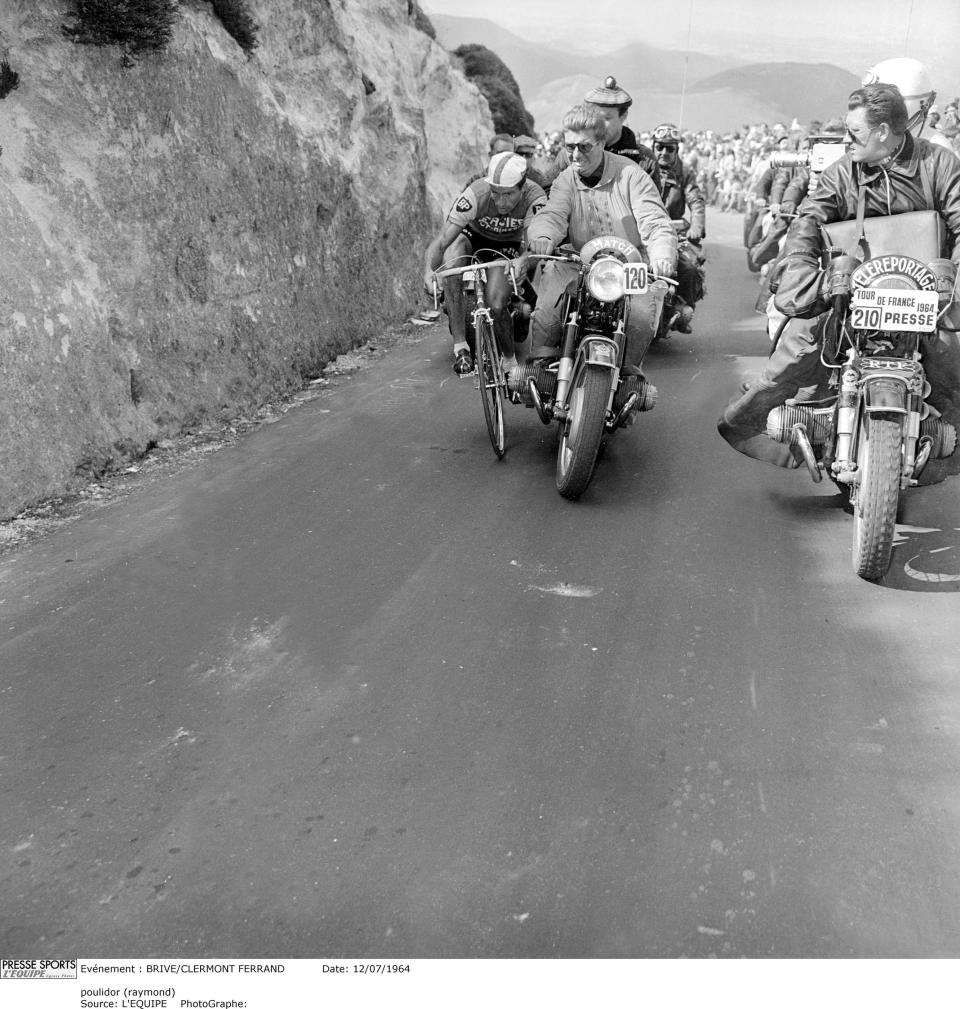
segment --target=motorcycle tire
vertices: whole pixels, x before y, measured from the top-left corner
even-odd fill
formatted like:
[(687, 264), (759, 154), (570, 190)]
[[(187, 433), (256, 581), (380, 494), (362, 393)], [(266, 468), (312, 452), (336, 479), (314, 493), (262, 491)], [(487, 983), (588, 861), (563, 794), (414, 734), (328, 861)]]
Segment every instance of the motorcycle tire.
[(610, 395), (613, 372), (607, 368), (587, 366), (581, 369), (570, 391), (568, 416), (561, 428), (556, 467), (556, 486), (561, 496), (570, 500), (577, 500), (587, 488), (594, 474), (606, 418), (606, 410)]
[(858, 448), (858, 466), (861, 477), (855, 495), (850, 496), (854, 514), (853, 565), (855, 573), (866, 580), (877, 580), (885, 575), (890, 566), (900, 494), (902, 426), (901, 420), (875, 414), (865, 416), (862, 422)]
[(488, 320), (481, 318), (476, 321), (476, 361), (477, 384), (481, 394), (484, 414), (489, 437), (495, 453), (500, 460), (504, 457), (505, 450), (504, 395), (506, 387), (506, 380), (502, 369), (495, 335)]

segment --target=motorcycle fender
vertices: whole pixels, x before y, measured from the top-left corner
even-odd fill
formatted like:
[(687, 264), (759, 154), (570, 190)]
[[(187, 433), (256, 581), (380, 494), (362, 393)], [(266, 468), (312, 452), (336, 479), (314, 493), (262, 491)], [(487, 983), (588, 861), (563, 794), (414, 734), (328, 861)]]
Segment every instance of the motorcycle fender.
[(617, 367), (619, 349), (615, 341), (602, 337), (587, 337), (581, 342), (580, 355), (584, 363), (613, 369)]
[(908, 414), (909, 389), (906, 382), (897, 378), (886, 376), (879, 376), (875, 378), (868, 378), (865, 383), (863, 392), (865, 409), (867, 413), (885, 413)]

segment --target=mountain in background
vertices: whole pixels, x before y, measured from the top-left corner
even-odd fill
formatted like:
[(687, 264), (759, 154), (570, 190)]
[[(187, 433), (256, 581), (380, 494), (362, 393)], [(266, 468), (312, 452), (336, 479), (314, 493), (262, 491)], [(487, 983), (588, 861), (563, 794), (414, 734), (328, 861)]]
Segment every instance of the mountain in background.
[(779, 62), (753, 64), (718, 73), (696, 82), (687, 92), (691, 95), (709, 94), (723, 89), (748, 96), (782, 110), (784, 114), (805, 121), (811, 118), (826, 119), (845, 113), (847, 96), (860, 85), (859, 79), (848, 71), (828, 63), (816, 63)]
[(694, 80), (741, 65), (741, 61), (702, 54), (663, 50), (641, 43), (632, 43), (602, 56), (566, 53), (523, 39), (489, 20), (438, 15), (431, 15), (438, 42), (450, 51), (463, 44), (478, 43), (494, 51), (510, 69), (517, 81), (525, 98), (532, 98), (541, 87), (560, 78), (581, 74), (594, 78), (591, 88), (611, 73), (622, 83), (629, 77), (637, 87), (659, 88), (663, 90), (680, 90), (684, 79)]
[(602, 56), (566, 53), (530, 42), (485, 19), (432, 15), (438, 41), (448, 50), (472, 41), (487, 46), (502, 59), (515, 77), (539, 132), (556, 130), (565, 112), (611, 73), (634, 98), (628, 123), (638, 132), (668, 120), (691, 129), (735, 130), (748, 123), (824, 120), (843, 112), (847, 95), (860, 84), (854, 74), (828, 63), (771, 62), (750, 64), (711, 55), (658, 49), (643, 43), (631, 43)]

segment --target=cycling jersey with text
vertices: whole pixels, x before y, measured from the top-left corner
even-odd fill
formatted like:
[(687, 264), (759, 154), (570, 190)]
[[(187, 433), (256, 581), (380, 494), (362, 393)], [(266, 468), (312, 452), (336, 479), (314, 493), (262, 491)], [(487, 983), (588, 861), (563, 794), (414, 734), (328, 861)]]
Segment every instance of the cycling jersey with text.
[(525, 228), (532, 218), (546, 203), (546, 195), (541, 187), (529, 180), (525, 181), (516, 205), (506, 214), (501, 214), (497, 209), (491, 194), (489, 184), (482, 179), (471, 183), (458, 197), (448, 215), (447, 220), (463, 228), (473, 236), (500, 243), (522, 243)]

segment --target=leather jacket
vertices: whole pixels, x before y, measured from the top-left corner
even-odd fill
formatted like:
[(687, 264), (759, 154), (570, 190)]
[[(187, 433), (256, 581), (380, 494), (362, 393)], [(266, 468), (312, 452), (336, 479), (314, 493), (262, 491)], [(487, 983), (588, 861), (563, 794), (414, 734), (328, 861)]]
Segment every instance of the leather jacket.
[[(919, 210), (938, 210), (946, 225), (954, 263), (960, 262), (960, 161), (944, 149), (906, 133), (900, 151), (885, 165), (868, 166), (854, 163), (848, 153), (829, 166), (821, 176), (815, 193), (807, 197), (798, 210), (800, 215), (789, 228), (784, 243), (782, 261), (784, 265), (775, 299), (776, 308), (788, 315), (807, 319), (821, 313), (829, 307), (821, 294), (821, 225), (855, 219), (857, 212), (858, 184), (865, 186), (865, 217), (888, 216)], [(927, 195), (928, 190), (932, 197), (932, 207)]]
[(664, 204), (671, 219), (678, 220), (683, 218), (687, 207), (690, 207), (691, 217), (690, 224), (691, 230), (703, 236), (705, 232), (705, 201), (694, 173), (679, 161), (672, 169), (661, 169), (661, 192)]

